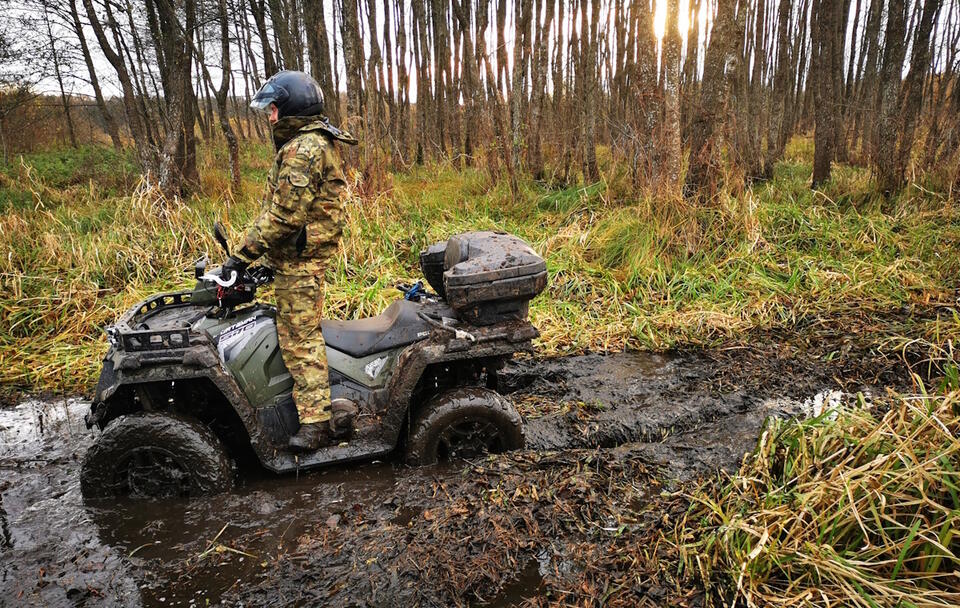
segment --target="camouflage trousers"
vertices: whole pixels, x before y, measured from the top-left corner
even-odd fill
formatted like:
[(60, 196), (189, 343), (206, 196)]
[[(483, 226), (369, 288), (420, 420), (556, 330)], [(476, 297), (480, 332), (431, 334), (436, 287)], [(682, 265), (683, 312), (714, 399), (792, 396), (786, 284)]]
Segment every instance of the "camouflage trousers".
[(279, 342), (284, 362), (294, 381), (293, 395), (302, 424), (323, 422), (330, 419), (330, 386), (325, 343), (322, 336), (321, 323), (324, 296), (322, 272), (315, 274), (276, 274), (274, 283), (277, 306), (277, 327)]

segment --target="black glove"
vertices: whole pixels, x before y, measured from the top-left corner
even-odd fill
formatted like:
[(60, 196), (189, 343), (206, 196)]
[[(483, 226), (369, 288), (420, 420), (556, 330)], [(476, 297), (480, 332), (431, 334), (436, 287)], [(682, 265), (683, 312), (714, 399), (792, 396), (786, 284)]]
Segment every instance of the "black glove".
[(237, 257), (230, 255), (222, 266), (220, 274), (221, 279), (228, 281), (231, 279), (232, 273), (236, 271), (238, 282), (249, 265), (249, 263)]

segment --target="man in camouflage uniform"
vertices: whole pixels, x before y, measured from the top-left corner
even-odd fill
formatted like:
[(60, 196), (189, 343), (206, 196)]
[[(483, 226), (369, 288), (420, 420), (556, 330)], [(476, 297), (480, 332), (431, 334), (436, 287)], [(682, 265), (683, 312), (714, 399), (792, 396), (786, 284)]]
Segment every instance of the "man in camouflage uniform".
[(242, 271), (261, 256), (274, 271), (278, 335), (284, 361), (294, 380), (293, 394), (302, 428), (290, 441), (290, 447), (297, 449), (317, 449), (325, 426), (329, 425), (329, 435), (341, 439), (349, 434), (357, 414), (356, 406), (347, 399), (338, 399), (331, 403), (326, 351), (321, 329), (324, 271), (338, 249), (343, 222), (341, 192), (345, 185), (342, 160), (335, 142), (358, 143), (351, 135), (331, 125), (323, 114), (322, 92), (316, 82), (304, 72), (282, 71), (266, 82), (254, 98), (251, 107), (269, 112), (277, 154), (268, 179), (269, 190), (258, 215), (246, 229), (222, 270), (228, 278), (233, 270)]

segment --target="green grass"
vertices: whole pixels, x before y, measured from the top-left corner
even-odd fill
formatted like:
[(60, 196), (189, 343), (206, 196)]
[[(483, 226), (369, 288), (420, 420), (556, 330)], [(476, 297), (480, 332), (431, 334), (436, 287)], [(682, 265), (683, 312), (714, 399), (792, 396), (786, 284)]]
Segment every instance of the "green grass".
[[(703, 208), (634, 195), (614, 166), (607, 170), (611, 180), (554, 191), (523, 181), (515, 201), (504, 183), (494, 183), (480, 170), (430, 166), (387, 177), (392, 188), (376, 197), (350, 199), (342, 249), (328, 270), (325, 316), (350, 319), (377, 313), (397, 296), (393, 284), (419, 278), (417, 255), (424, 246), (466, 229), (497, 229), (513, 232), (528, 240), (547, 260), (551, 284), (532, 304), (531, 317), (542, 333), (539, 349), (546, 354), (578, 350), (703, 345), (744, 338), (751, 330), (794, 328), (804, 319), (867, 315), (950, 300), (960, 268), (960, 215), (953, 200), (913, 186), (891, 202), (876, 198), (865, 170), (841, 166), (823, 192), (811, 193), (809, 144), (796, 140), (770, 182)], [(254, 215), (271, 159), (266, 145), (247, 145), (242, 152), (243, 193), (229, 195), (225, 150), (207, 147), (200, 151), (201, 176), (198, 193), (185, 201), (166, 201), (137, 185), (130, 155), (96, 147), (33, 155), (0, 170), (0, 328), (0, 381), (7, 389), (85, 391), (91, 388), (105, 344), (100, 330), (123, 310), (152, 291), (190, 286), (192, 261), (206, 250), (215, 260), (221, 254), (209, 235), (209, 225), (220, 217), (235, 231)], [(960, 332), (955, 322), (921, 323), (903, 340), (923, 340), (928, 346), (949, 350)]]
[(807, 420), (774, 421), (766, 428), (755, 450), (736, 475), (723, 484), (709, 484), (694, 495), (691, 510), (678, 527), (673, 542), (680, 550), (682, 572), (707, 589), (707, 604), (785, 606), (955, 606), (960, 600), (960, 534), (958, 530), (960, 511), (960, 393), (892, 398), (883, 408), (869, 407), (859, 398)]

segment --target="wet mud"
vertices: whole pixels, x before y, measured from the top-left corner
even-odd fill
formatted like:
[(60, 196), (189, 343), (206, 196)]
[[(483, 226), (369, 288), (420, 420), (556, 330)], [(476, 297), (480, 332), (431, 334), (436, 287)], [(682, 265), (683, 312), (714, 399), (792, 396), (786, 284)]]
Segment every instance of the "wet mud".
[(680, 491), (699, 477), (735, 467), (753, 446), (767, 416), (803, 415), (840, 391), (876, 391), (908, 381), (891, 365), (864, 357), (840, 357), (826, 364), (818, 351), (801, 353), (787, 346), (658, 354), (637, 352), (517, 361), (502, 371), (500, 391), (510, 393), (527, 420), (528, 449), (512, 454), (418, 469), (388, 461), (282, 477), (246, 470), (234, 492), (188, 501), (86, 501), (79, 494), (79, 464), (93, 437), (82, 425), (87, 404), (81, 400), (27, 401), (0, 412), (0, 604), (31, 606), (353, 605), (358, 606), (541, 605), (607, 597), (607, 605), (696, 605), (696, 593), (677, 592), (633, 556), (650, 553), (651, 533), (672, 524), (685, 507)]

